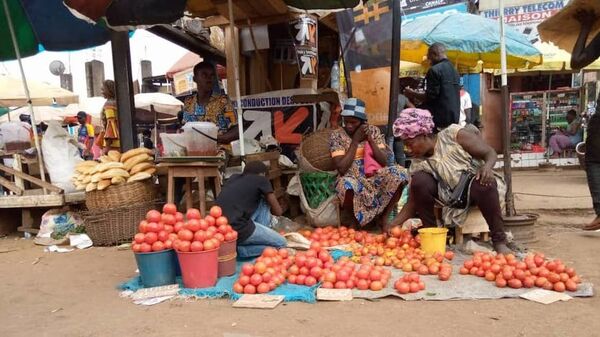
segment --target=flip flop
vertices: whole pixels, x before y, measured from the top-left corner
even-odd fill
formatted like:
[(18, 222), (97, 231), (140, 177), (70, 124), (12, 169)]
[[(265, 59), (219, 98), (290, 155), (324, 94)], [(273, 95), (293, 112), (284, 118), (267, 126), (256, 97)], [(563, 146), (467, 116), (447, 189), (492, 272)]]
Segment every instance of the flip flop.
[(600, 222), (598, 222), (598, 223), (586, 225), (582, 227), (583, 230), (588, 231), (593, 231), (600, 230)]

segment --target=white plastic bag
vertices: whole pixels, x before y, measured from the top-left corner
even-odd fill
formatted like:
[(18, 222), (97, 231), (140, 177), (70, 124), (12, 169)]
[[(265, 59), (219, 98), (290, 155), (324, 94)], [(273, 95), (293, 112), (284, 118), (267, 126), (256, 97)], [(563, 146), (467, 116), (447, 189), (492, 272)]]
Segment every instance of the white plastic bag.
[(30, 138), (31, 126), (26, 123), (18, 121), (11, 122), (7, 122), (0, 125), (0, 148), (4, 148), (7, 144), (11, 144), (30, 143)]
[(296, 195), (300, 197), (300, 203), (301, 209), (305, 215), (308, 223), (309, 224), (316, 227), (323, 227), (331, 225), (336, 226), (340, 225), (339, 204), (339, 200), (335, 194), (321, 203), (318, 207), (313, 209), (309, 205), (300, 182), (299, 175), (295, 175), (289, 182), (287, 190), (289, 195)]
[(75, 165), (83, 160), (80, 156), (79, 150), (74, 141), (58, 122), (52, 121), (48, 124), (48, 128), (44, 135), (42, 142), (42, 149), (43, 157), (46, 169), (50, 177), (52, 184), (63, 189), (65, 193), (75, 192), (75, 187), (71, 180), (75, 169)]

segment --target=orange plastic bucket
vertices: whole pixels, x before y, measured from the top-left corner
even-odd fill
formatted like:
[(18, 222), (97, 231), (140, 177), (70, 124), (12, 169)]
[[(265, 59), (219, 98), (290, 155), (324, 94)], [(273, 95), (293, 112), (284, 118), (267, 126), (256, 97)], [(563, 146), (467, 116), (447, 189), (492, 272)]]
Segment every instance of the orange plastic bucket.
[(216, 284), (218, 272), (218, 249), (214, 249), (209, 251), (191, 252), (177, 252), (178, 259), (180, 264), (183, 282), (185, 288), (205, 288), (214, 286)]
[(233, 275), (236, 270), (236, 260), (237, 254), (236, 250), (237, 244), (237, 240), (230, 241), (226, 241), (221, 244), (219, 249), (218, 264), (218, 277), (229, 276)]

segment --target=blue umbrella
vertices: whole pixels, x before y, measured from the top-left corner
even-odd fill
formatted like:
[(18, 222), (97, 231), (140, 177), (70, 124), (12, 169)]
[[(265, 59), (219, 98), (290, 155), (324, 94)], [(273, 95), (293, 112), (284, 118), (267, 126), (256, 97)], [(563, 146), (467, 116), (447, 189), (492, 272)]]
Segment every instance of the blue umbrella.
[[(401, 60), (418, 63), (422, 63), (427, 54), (428, 47), (435, 43), (441, 43), (446, 47), (449, 59), (457, 65), (476, 67), (481, 60), (486, 68), (500, 68), (500, 31), (498, 21), (467, 13), (453, 13), (449, 14), (431, 15), (424, 17), (418, 18), (402, 26), (401, 41)], [(534, 66), (542, 63), (542, 54), (529, 42), (525, 36), (512, 27), (506, 25), (505, 30), (506, 38), (507, 62), (509, 68), (524, 68)]]

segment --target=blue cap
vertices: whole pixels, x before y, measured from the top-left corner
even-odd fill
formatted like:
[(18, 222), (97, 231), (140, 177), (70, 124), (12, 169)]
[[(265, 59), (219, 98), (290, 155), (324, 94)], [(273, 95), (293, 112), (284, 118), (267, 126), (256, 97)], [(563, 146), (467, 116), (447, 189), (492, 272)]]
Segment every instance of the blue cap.
[(362, 120), (367, 121), (367, 117), (366, 112), (365, 103), (361, 100), (357, 98), (349, 98), (344, 102), (343, 111), (341, 112), (341, 116), (346, 117), (354, 117)]

